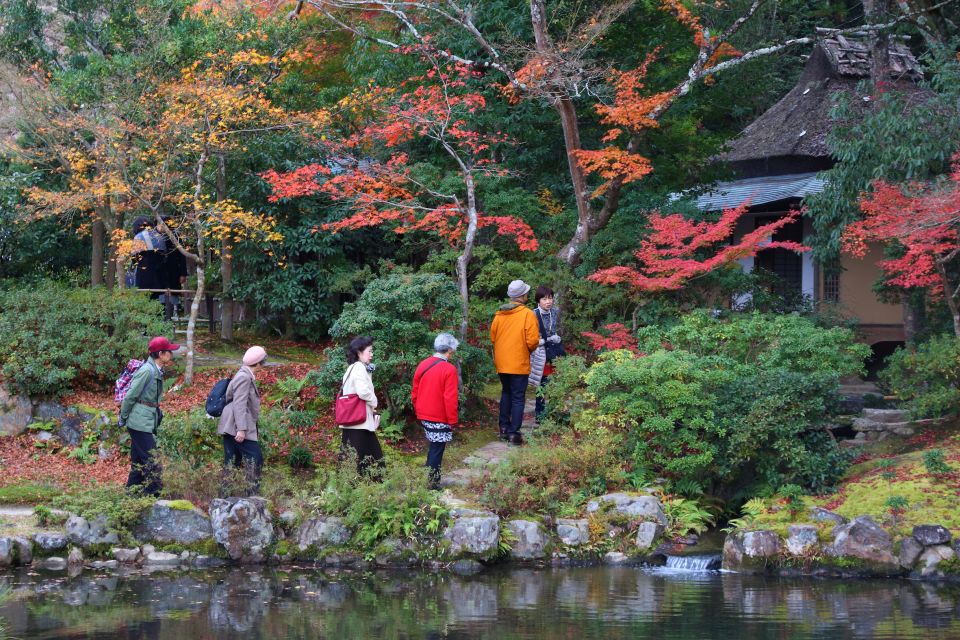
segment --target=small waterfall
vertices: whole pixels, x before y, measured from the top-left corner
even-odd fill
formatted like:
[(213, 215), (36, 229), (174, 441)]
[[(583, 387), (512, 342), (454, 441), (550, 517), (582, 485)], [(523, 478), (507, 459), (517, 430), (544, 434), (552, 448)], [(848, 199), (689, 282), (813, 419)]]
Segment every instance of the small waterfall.
[(708, 571), (719, 570), (721, 567), (722, 557), (718, 554), (712, 555), (699, 555), (677, 556), (667, 555), (665, 567), (669, 569), (684, 571)]

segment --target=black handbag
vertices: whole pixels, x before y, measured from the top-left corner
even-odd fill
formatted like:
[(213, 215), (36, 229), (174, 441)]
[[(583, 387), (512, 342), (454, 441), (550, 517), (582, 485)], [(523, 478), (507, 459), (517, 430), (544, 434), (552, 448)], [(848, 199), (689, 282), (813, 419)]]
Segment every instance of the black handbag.
[(540, 333), (543, 339), (547, 362), (551, 362), (556, 358), (562, 357), (567, 355), (562, 343), (553, 343), (546, 341), (547, 336), (547, 332), (540, 313), (536, 313), (537, 319), (540, 329)]

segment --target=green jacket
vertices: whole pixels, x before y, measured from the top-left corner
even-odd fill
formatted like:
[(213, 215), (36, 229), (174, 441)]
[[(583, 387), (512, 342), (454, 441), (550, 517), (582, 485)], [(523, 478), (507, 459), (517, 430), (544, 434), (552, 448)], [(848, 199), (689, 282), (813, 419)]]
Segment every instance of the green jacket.
[(146, 363), (138, 369), (133, 378), (121, 405), (120, 416), (128, 429), (147, 432), (155, 432), (158, 425), (159, 408), (140, 403), (142, 402), (159, 405), (163, 394), (163, 388), (162, 373), (154, 362), (149, 357)]

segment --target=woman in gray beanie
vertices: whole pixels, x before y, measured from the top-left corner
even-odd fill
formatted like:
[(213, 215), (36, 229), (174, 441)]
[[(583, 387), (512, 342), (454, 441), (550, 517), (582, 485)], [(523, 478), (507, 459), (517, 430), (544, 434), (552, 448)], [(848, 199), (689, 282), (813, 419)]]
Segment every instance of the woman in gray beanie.
[(441, 333), (434, 340), (434, 354), (420, 362), (414, 374), (411, 397), (417, 418), (421, 421), (429, 447), (426, 464), (429, 469), (430, 488), (435, 490), (439, 489), (441, 463), (446, 443), (452, 440), (452, 428), (458, 424), (459, 378), (457, 368), (449, 360), (459, 346), (459, 341), (450, 333)]

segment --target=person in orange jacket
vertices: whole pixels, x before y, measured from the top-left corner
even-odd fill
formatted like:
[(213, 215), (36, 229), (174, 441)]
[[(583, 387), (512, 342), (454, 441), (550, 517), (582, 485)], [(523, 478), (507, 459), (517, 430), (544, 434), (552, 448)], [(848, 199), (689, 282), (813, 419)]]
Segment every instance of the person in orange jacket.
[(502, 306), (496, 313), (490, 328), (490, 336), (494, 352), (494, 361), (501, 383), (502, 389), (500, 401), (499, 422), (500, 437), (514, 445), (523, 445), (523, 440), (520, 431), (523, 417), (525, 396), (530, 370), (530, 354), (541, 342), (537, 320), (532, 310), (526, 307), (530, 286), (521, 280), (510, 282), (507, 293), (510, 302)]

